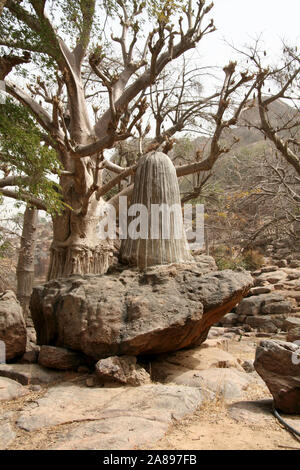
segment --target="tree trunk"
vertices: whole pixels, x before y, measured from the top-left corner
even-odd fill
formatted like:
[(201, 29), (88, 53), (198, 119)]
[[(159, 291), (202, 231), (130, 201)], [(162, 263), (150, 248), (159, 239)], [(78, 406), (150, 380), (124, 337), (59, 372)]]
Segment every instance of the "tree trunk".
[(97, 228), (100, 218), (100, 210), (103, 200), (97, 201), (94, 193), (89, 199), (86, 211), (83, 210), (84, 204), (84, 196), (76, 191), (74, 184), (63, 181), (61, 182), (64, 192), (64, 199), (72, 209), (66, 209), (63, 214), (53, 217), (53, 240), (51, 248), (49, 269), (47, 278), (48, 280), (66, 277), (77, 274), (83, 275), (88, 274), (104, 274), (107, 270), (113, 258), (113, 246), (110, 240), (100, 240)]
[(16, 273), (17, 275), (17, 297), (22, 307), (25, 321), (27, 321), (29, 313), (29, 302), (32, 291), (34, 278), (34, 260), (36, 240), (36, 231), (38, 219), (38, 210), (27, 205), (24, 215), (23, 228), (21, 239), (20, 249), (18, 257), (18, 261)]

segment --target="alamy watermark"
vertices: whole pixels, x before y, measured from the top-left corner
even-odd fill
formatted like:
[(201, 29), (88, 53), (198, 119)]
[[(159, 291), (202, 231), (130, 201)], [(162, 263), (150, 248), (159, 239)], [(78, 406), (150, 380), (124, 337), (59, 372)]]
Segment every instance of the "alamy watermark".
[(0, 340), (0, 364), (5, 364), (6, 362), (6, 347), (5, 342)]
[(298, 346), (299, 346), (299, 349), (292, 354), (292, 362), (294, 365), (298, 365), (300, 364), (300, 340), (297, 340), (292, 343)]
[(99, 213), (98, 234), (100, 239), (114, 239), (118, 238), (124, 240), (129, 238), (133, 240), (143, 239), (158, 240), (156, 239), (171, 240), (178, 240), (182, 239), (185, 232), (191, 250), (203, 248), (204, 242), (204, 204), (185, 204), (182, 209), (181, 204), (176, 204), (170, 205), (165, 203), (161, 204), (151, 204), (150, 209), (143, 204), (133, 204), (128, 206), (126, 196), (120, 196), (119, 201), (119, 209), (118, 213), (119, 221), (119, 234), (117, 234), (117, 212), (115, 207), (111, 204), (107, 203), (99, 207)]
[(0, 80), (0, 104), (4, 104), (5, 102), (5, 94), (4, 94), (6, 90), (5, 83), (3, 80)]

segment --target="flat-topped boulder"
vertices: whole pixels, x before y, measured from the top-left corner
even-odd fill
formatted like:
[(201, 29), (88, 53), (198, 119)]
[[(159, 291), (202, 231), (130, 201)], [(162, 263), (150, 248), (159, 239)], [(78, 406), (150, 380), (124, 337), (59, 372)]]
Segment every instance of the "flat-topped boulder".
[(274, 398), (275, 407), (286, 413), (300, 413), (300, 350), (299, 345), (282, 341), (266, 340), (261, 342), (257, 348), (254, 366), (258, 374), (262, 377)]
[(235, 272), (229, 270), (208, 272), (201, 261), (155, 266), (142, 272), (136, 269), (116, 269), (109, 274), (101, 276), (78, 276), (49, 282), (43, 286), (35, 287), (31, 300), (31, 313), (37, 333), (37, 342), (41, 345), (52, 345), (80, 351), (96, 360), (110, 356), (126, 355), (156, 354), (178, 350), (203, 342), (206, 338), (210, 327), (216, 323), (244, 297), (252, 286), (252, 276), (244, 270)]
[[(6, 360), (11, 360), (24, 354), (26, 349), (26, 341), (27, 335), (25, 322), (23, 316), (22, 309), (19, 302), (17, 301), (15, 293), (12, 291), (8, 290), (0, 294), (0, 341), (4, 342), (0, 345), (0, 361), (3, 362), (2, 353), (6, 355)], [(1, 351), (4, 343), (5, 345), (5, 351)]]

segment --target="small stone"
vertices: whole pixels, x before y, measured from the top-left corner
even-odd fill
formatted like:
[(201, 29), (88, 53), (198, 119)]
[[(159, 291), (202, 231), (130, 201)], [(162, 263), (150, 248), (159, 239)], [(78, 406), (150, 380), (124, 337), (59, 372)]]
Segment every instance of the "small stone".
[(95, 381), (94, 377), (88, 377), (86, 380), (86, 386), (89, 387), (93, 387), (95, 385)]
[(0, 377), (0, 402), (3, 401), (16, 399), (23, 396), (27, 394), (29, 392), (24, 387), (17, 382), (8, 378), (6, 378)]
[(267, 294), (272, 292), (274, 290), (274, 286), (271, 284), (267, 286), (260, 286), (254, 287), (250, 290), (250, 294), (253, 295)]
[(86, 361), (80, 353), (63, 348), (59, 347), (51, 346), (42, 346), (40, 352), (38, 359), (39, 364), (45, 367), (61, 370), (75, 370)]
[(22, 364), (30, 364), (37, 363), (38, 359), (39, 352), (36, 350), (32, 350), (24, 353), (24, 354), (19, 362)]
[(90, 371), (89, 367), (85, 366), (79, 366), (77, 370), (78, 373), (83, 374), (89, 373)]
[(288, 331), (287, 336), (287, 342), (291, 342), (300, 341), (300, 325), (299, 327), (293, 328)]
[(300, 261), (298, 260), (291, 260), (289, 264), (289, 267), (294, 268), (300, 268)]
[(39, 392), (43, 389), (42, 388), (41, 386), (37, 384), (38, 385), (30, 385), (29, 388), (31, 391), (35, 392)]
[(256, 337), (261, 338), (265, 338), (263, 337), (269, 338), (273, 336), (273, 333), (262, 332), (258, 332), (256, 335)]
[(98, 361), (95, 367), (97, 375), (100, 379), (119, 382), (119, 383), (133, 385), (135, 386), (150, 383), (150, 375), (142, 367), (137, 364), (136, 356), (114, 356)]
[(245, 371), (245, 372), (250, 373), (251, 373), (255, 370), (254, 365), (254, 361), (249, 360), (245, 360), (242, 364), (242, 366)]
[(236, 325), (239, 319), (239, 315), (238, 315), (234, 313), (228, 313), (223, 317), (221, 321), (222, 325), (226, 326), (229, 325)]
[(267, 267), (263, 267), (261, 270), (261, 273), (265, 273), (274, 272), (278, 270), (278, 267), (276, 266), (265, 266)]
[(283, 260), (279, 260), (277, 263), (277, 266), (280, 267), (287, 267), (288, 263), (286, 259), (281, 259)]

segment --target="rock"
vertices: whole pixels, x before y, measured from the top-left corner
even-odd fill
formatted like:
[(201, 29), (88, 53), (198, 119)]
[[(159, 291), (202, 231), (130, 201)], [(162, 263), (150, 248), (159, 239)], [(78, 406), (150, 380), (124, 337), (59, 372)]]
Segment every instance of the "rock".
[(99, 360), (95, 366), (97, 376), (102, 380), (114, 381), (118, 382), (122, 384), (126, 384), (136, 386), (149, 383), (151, 382), (150, 376), (143, 367), (137, 364), (136, 356), (122, 356), (120, 357), (116, 356)]
[(288, 265), (288, 263), (286, 259), (282, 259), (277, 262), (277, 266), (283, 268), (283, 267), (287, 267)]
[(261, 317), (255, 316), (257, 317), (248, 317), (246, 321), (251, 327), (257, 329), (258, 331), (262, 331), (270, 333), (276, 333), (278, 329), (276, 325), (272, 320), (268, 318)]
[(19, 362), (22, 364), (30, 364), (37, 363), (38, 361), (39, 351), (35, 350), (29, 350), (31, 351), (26, 351)]
[(283, 301), (281, 302), (268, 303), (268, 304), (262, 306), (261, 310), (261, 314), (267, 314), (265, 315), (275, 314), (273, 315), (279, 314), (283, 314), (290, 313), (292, 310), (293, 306), (291, 302), (289, 301)]
[(279, 271), (278, 269), (278, 271), (263, 273), (259, 276), (256, 278), (256, 282), (255, 285), (260, 285), (264, 282), (266, 281), (272, 284), (275, 284), (284, 281), (286, 278), (287, 280), (287, 274), (283, 271)]
[(251, 271), (252, 276), (255, 276), (256, 277), (260, 275), (261, 274), (261, 270), (259, 269), (260, 270)]
[(88, 377), (86, 380), (86, 382), (85, 382), (87, 387), (94, 387), (95, 383), (95, 379), (92, 375), (92, 377)]
[(239, 315), (234, 313), (227, 313), (221, 320), (221, 324), (225, 326), (230, 325), (235, 325), (237, 324), (239, 319)]
[(58, 382), (69, 377), (75, 376), (70, 373), (56, 371), (47, 369), (37, 364), (7, 364), (3, 365), (0, 365), (0, 377), (7, 377), (18, 382), (23, 385), (34, 384), (49, 384), (54, 382)]
[(9, 422), (4, 423), (0, 422), (0, 450), (6, 450), (9, 445), (13, 442), (16, 436), (16, 434), (13, 430)]
[(274, 265), (275, 266), (268, 266), (264, 267), (261, 269), (261, 273), (268, 273), (278, 271), (278, 267)]
[(75, 370), (81, 365), (85, 364), (85, 359), (80, 353), (63, 348), (52, 346), (47, 346), (43, 345), (41, 348), (38, 359), (39, 364), (45, 367), (54, 369), (63, 370)]
[(250, 290), (250, 294), (253, 295), (267, 294), (272, 292), (273, 290), (274, 292), (274, 285), (270, 284), (272, 285), (266, 286), (260, 286), (254, 287)]
[(36, 344), (36, 333), (34, 327), (28, 327), (26, 328), (27, 330), (27, 340), (31, 343)]
[(259, 338), (271, 338), (273, 335), (273, 333), (265, 332), (257, 332), (255, 336)]
[(39, 385), (30, 385), (29, 388), (31, 391), (36, 392), (40, 392), (42, 389), (43, 388)]
[(289, 281), (298, 280), (300, 276), (300, 272), (298, 271), (291, 273), (288, 274), (288, 279)]
[(11, 360), (24, 354), (26, 349), (26, 335), (27, 337), (26, 327), (22, 312), (22, 309), (13, 291), (6, 291), (0, 295), (0, 341), (5, 342), (6, 356), (6, 360)]
[(212, 256), (202, 254), (200, 255), (194, 256), (194, 259), (202, 273), (205, 274), (213, 271), (217, 271), (219, 269), (218, 268), (214, 259)]
[(172, 382), (181, 385), (187, 385), (191, 387), (199, 387), (204, 391), (206, 390), (214, 393), (218, 396), (228, 400), (240, 398), (245, 395), (251, 386), (257, 386), (257, 382), (251, 375), (233, 368), (229, 369), (211, 368), (211, 369), (199, 371), (188, 371), (173, 377)]
[(287, 342), (291, 342), (300, 341), (300, 326), (298, 326), (298, 327), (290, 329), (287, 334), (287, 339), (286, 337)]
[(209, 348), (217, 348), (221, 349), (225, 351), (228, 351), (228, 346), (229, 344), (228, 339), (223, 337), (218, 337), (220, 338), (216, 338), (208, 339), (200, 345), (202, 349)]
[(300, 327), (300, 317), (290, 317), (286, 318), (283, 324), (284, 331), (288, 331), (295, 328)]
[(273, 304), (277, 302), (284, 302), (284, 296), (279, 293), (271, 293), (269, 294), (262, 294), (245, 298), (241, 302), (236, 309), (236, 313), (239, 315), (253, 316), (258, 315), (262, 313), (262, 309), (268, 305)]
[(242, 364), (242, 368), (246, 371), (244, 372), (250, 373), (254, 372), (255, 368), (254, 367), (254, 361), (249, 360), (245, 360)]
[(77, 370), (78, 373), (82, 374), (86, 374), (90, 372), (90, 370), (88, 366), (79, 366)]
[(260, 427), (265, 424), (271, 426), (274, 421), (272, 410), (272, 400), (267, 399), (267, 400), (248, 401), (244, 401), (232, 404), (228, 408), (228, 410), (230, 417), (239, 423), (247, 425), (247, 426), (252, 425)]
[(256, 351), (256, 355), (254, 365), (255, 369), (265, 382), (269, 389), (274, 399), (275, 407), (285, 413), (300, 413), (300, 347), (292, 343), (270, 340), (266, 340), (261, 342)]
[[(69, 384), (62, 384), (49, 390), (44, 397), (37, 400), (38, 407), (32, 408), (27, 406), (18, 419), (17, 424), (21, 429), (31, 432), (50, 427), (57, 426), (56, 433), (56, 444), (48, 443), (47, 448), (55, 449), (86, 450), (119, 450), (134, 449), (138, 446), (144, 446), (153, 444), (165, 434), (173, 419), (177, 420), (194, 411), (204, 402), (205, 397), (201, 390), (183, 386), (165, 385), (144, 385), (138, 388), (133, 387), (103, 388), (87, 388)], [(67, 423), (69, 427), (59, 426)]]
[(17, 382), (8, 378), (0, 377), (0, 402), (3, 401), (7, 401), (11, 400), (16, 399), (25, 395), (29, 392), (21, 385)]
[(294, 268), (300, 268), (300, 260), (291, 260), (289, 264), (289, 267)]
[(214, 326), (212, 327), (211, 327), (207, 336), (208, 340), (209, 339), (217, 338), (223, 335), (225, 331), (225, 328), (223, 327), (218, 326)]
[(154, 379), (164, 382), (172, 382), (184, 372), (189, 371), (195, 372), (205, 370), (212, 368), (234, 368), (238, 370), (244, 371), (234, 356), (227, 352), (218, 348), (203, 348), (201, 347), (196, 349), (179, 351), (171, 354), (161, 356), (156, 360), (151, 363), (151, 371)]
[(196, 344), (202, 343), (206, 338), (210, 327), (233, 308), (248, 292), (252, 284), (252, 277), (245, 271), (231, 271), (227, 270), (203, 274), (201, 266), (194, 262), (153, 267), (143, 272), (132, 269), (125, 269), (102, 276), (73, 277), (50, 282), (41, 287), (35, 287), (31, 300), (31, 311), (38, 337), (38, 344), (49, 344), (80, 351), (96, 360), (110, 356), (123, 355), (157, 354), (181, 349)]

